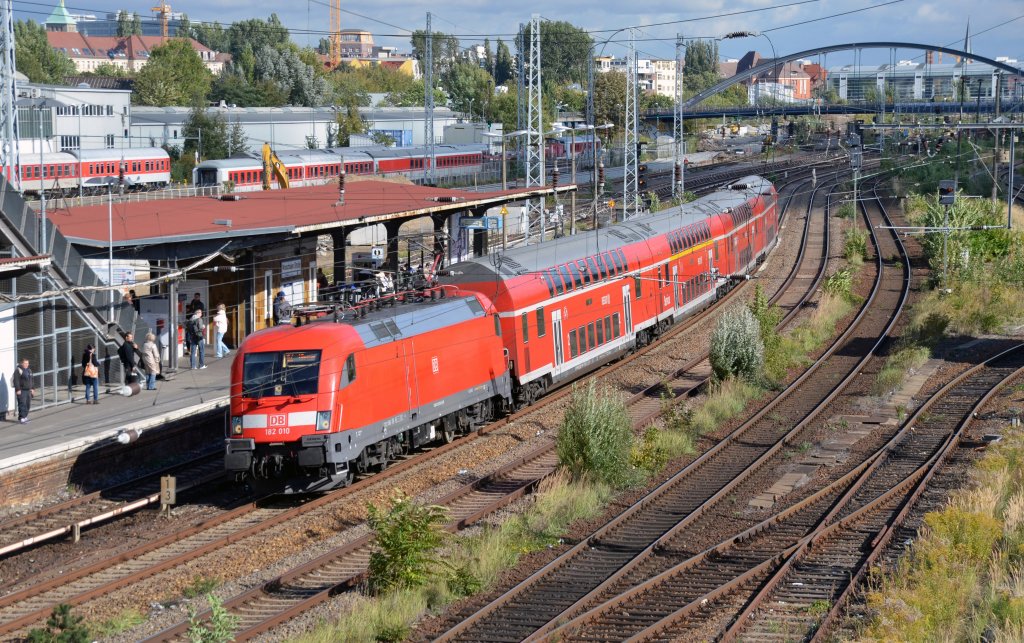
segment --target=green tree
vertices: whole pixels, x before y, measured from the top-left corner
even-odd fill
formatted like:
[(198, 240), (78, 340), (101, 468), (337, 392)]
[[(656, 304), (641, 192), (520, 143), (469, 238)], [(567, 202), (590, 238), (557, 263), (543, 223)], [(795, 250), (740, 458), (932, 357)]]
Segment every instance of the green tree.
[(498, 39), (493, 73), (494, 79), (496, 85), (503, 85), (513, 78), (514, 62), (508, 46), (500, 39)]
[(713, 85), (719, 81), (718, 70), (718, 42), (713, 40), (698, 40), (689, 41), (685, 51), (684, 80), (684, 89), (691, 93), (696, 93)]
[(483, 43), (484, 49), (484, 67), (493, 78), (494, 70), (494, 58), (491, 47), (489, 38), (485, 38)]
[(442, 528), (447, 516), (447, 511), (444, 507), (418, 505), (399, 491), (391, 500), (389, 508), (384, 509), (369, 504), (367, 523), (374, 532), (374, 545), (369, 562), (368, 577), (371, 592), (379, 595), (394, 589), (418, 587), (426, 584), (440, 564), (434, 553), (443, 543), (446, 535)]
[(127, 11), (119, 10), (117, 16), (116, 37), (124, 37), (132, 35), (132, 23), (131, 16)]
[(471, 112), (488, 116), (491, 100), (494, 93), (493, 79), (487, 71), (472, 63), (464, 62), (452, 67), (445, 84), (449, 95), (449, 105), (454, 110), (464, 112)]
[(396, 142), (393, 136), (385, 132), (375, 130), (370, 133), (370, 138), (375, 145), (379, 145), (387, 147), (393, 147)]
[(641, 109), (670, 109), (674, 104), (674, 100), (670, 97), (658, 94), (643, 94), (639, 99)]
[(173, 38), (163, 45), (154, 48), (151, 52), (149, 60), (137, 76), (133, 97), (138, 104), (160, 106), (191, 104), (205, 100), (212, 83), (212, 76), (188, 40), (181, 38)]
[(15, 22), (15, 51), (17, 70), (26, 75), (31, 82), (47, 84), (62, 84), (65, 77), (76, 75), (76, 67), (66, 54), (51, 47), (47, 40), (45, 28), (31, 20), (26, 22), (20, 21)]
[[(433, 71), (435, 79), (441, 78), (459, 59), (461, 48), (457, 37), (434, 31), (432, 35), (432, 45)], [(412, 56), (419, 61), (421, 70), (425, 70), (426, 44), (426, 30), (414, 30), (411, 38)]]
[(174, 33), (175, 37), (184, 38), (192, 38), (192, 32), (191, 23), (186, 13), (181, 15), (183, 16), (179, 19), (177, 27)]
[[(582, 84), (586, 78), (587, 62), (590, 56), (593, 42), (587, 32), (565, 21), (545, 21), (540, 22), (540, 36), (542, 79), (558, 85), (574, 82)], [(528, 23), (524, 30), (524, 42), (530, 43), (530, 26)], [(519, 54), (527, 56), (526, 51)]]
[(27, 638), (29, 643), (88, 643), (93, 640), (88, 629), (83, 623), (83, 617), (72, 614), (70, 604), (60, 604), (55, 606), (47, 620), (45, 629), (36, 628), (30, 631)]
[(88, 72), (83, 75), (101, 77), (114, 77), (121, 78), (134, 76), (134, 73), (120, 66), (109, 62), (105, 62), (96, 66), (96, 68)]
[(612, 132), (612, 136), (616, 135), (622, 130), (625, 108), (626, 77), (623, 72), (611, 71), (606, 73), (598, 74), (595, 79), (594, 99), (595, 123), (611, 123), (616, 127)]
[(358, 108), (355, 104), (349, 104), (344, 113), (339, 113), (336, 120), (338, 125), (337, 136), (337, 146), (342, 147), (346, 147), (350, 145), (350, 137), (355, 134), (365, 134), (368, 128), (366, 124), (359, 113)]
[(229, 130), (226, 119), (221, 113), (211, 113), (202, 102), (193, 105), (189, 115), (182, 127), (182, 135), (185, 140), (183, 156), (194, 156), (195, 152), (200, 151), (200, 161), (207, 159), (220, 159), (228, 157)]
[(275, 13), (265, 20), (253, 19), (235, 22), (227, 29), (227, 39), (230, 52), (233, 58), (233, 64), (240, 65), (248, 77), (252, 74), (255, 52), (259, 52), (264, 47), (279, 49), (289, 45), (289, 32)]
[[(508, 132), (516, 131), (518, 114), (517, 109), (517, 92), (515, 88), (509, 88), (507, 92), (496, 93), (491, 103), (491, 110), (490, 114), (491, 122), (498, 122), (502, 123), (503, 131)], [(517, 143), (510, 138), (505, 144), (511, 146)]]
[(224, 52), (230, 52), (230, 38), (222, 25), (219, 22), (215, 21), (211, 23), (202, 22), (191, 26), (191, 37), (210, 49), (215, 51)]
[(294, 105), (315, 106), (324, 104), (328, 93), (328, 84), (322, 75), (317, 73), (316, 69), (305, 63), (295, 49), (288, 47), (277, 49), (265, 44), (256, 54), (253, 76), (256, 82), (267, 81), (276, 85), (287, 98), (287, 102)]
[(243, 155), (248, 153), (251, 147), (244, 128), (238, 120), (237, 120), (229, 126), (228, 141), (228, 156), (230, 157)]
[(265, 93), (262, 88), (251, 84), (241, 75), (233, 70), (225, 70), (214, 79), (209, 95), (210, 101), (215, 102), (223, 101), (228, 104), (232, 104), (244, 107), (253, 107), (273, 105), (278, 103), (267, 103)]

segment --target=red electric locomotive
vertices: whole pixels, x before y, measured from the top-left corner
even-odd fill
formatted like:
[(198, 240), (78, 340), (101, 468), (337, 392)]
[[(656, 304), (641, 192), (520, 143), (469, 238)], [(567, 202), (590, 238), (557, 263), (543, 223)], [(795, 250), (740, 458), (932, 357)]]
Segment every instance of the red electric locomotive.
[(552, 386), (578, 376), (651, 341), (676, 320), (711, 303), (734, 280), (756, 268), (776, 240), (778, 225), (777, 194), (771, 182), (753, 175), (685, 205), (656, 214), (646, 215), (591, 233), (582, 233), (540, 244), (513, 249), (494, 257), (479, 258), (453, 265), (444, 280), (463, 289), (482, 292), (493, 301), (502, 321), (502, 338), (512, 361), (516, 404), (528, 404)]
[(230, 435), (226, 441), (225, 468), (258, 485), (289, 493), (323, 491), (350, 483), (355, 473), (385, 467), (390, 460), (440, 436), (448, 440), (504, 411), (511, 400), (511, 381), (501, 339), (499, 321), (488, 298), (474, 293), (453, 294), (456, 289), (443, 287), (426, 292), (419, 300), (370, 312), (356, 319), (337, 319), (331, 316), (299, 326), (280, 326), (251, 335), (241, 345), (232, 367)]

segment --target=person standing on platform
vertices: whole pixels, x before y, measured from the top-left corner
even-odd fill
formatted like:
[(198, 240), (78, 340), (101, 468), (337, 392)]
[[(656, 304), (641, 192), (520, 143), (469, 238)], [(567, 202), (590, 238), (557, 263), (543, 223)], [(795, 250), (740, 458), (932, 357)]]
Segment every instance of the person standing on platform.
[[(188, 341), (190, 345), (190, 365), (193, 370), (206, 368), (204, 356), (204, 351), (206, 324), (203, 318), (203, 309), (200, 308), (195, 310), (188, 322), (186, 332)], [(199, 365), (197, 368), (197, 356)]]
[[(82, 376), (85, 387), (85, 404), (98, 404), (99, 361), (97, 357), (95, 348), (92, 344), (88, 344), (85, 349), (82, 356)], [(90, 391), (92, 400), (90, 400)]]
[(195, 293), (192, 301), (187, 305), (186, 310), (187, 315), (190, 317), (198, 310), (202, 311), (205, 315), (205, 306), (201, 299), (200, 293)]
[(32, 397), (34, 396), (33, 381), (33, 375), (30, 367), (30, 363), (27, 358), (23, 358), (15, 369), (14, 378), (14, 385), (18, 408), (19, 423), (25, 424), (29, 422), (29, 415)]
[(287, 300), (284, 291), (280, 291), (273, 303), (273, 319), (274, 325), (286, 324), (290, 324), (292, 319), (291, 306)]
[(156, 390), (156, 376), (161, 372), (161, 366), (160, 353), (156, 343), (156, 336), (152, 333), (148, 333), (142, 351), (142, 360), (144, 369), (146, 376), (146, 390)]
[(213, 318), (213, 322), (215, 327), (215, 340), (216, 358), (222, 358), (231, 352), (225, 344), (223, 340), (228, 330), (228, 320), (225, 304), (222, 303), (218, 305), (216, 314)]
[(130, 332), (125, 335), (124, 343), (118, 348), (118, 354), (124, 370), (124, 382), (127, 386), (136, 380), (135, 372), (136, 364), (136, 353), (138, 346), (134, 342), (134, 334)]

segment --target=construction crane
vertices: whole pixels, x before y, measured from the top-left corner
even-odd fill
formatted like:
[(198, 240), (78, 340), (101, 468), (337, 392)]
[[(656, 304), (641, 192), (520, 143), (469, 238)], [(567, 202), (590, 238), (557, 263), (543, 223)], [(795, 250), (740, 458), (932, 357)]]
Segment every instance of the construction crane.
[(340, 0), (330, 0), (330, 30), (329, 34), (330, 46), (330, 68), (335, 68), (340, 64), (341, 56), (341, 15)]
[(171, 7), (166, 1), (161, 1), (161, 5), (151, 8), (151, 11), (158, 13), (162, 29), (162, 40), (165, 41), (169, 36), (169, 22), (171, 15)]
[(268, 190), (272, 189), (271, 182), (273, 176), (277, 178), (280, 189), (289, 189), (289, 180), (286, 168), (272, 149), (269, 143), (264, 143), (262, 148), (263, 172), (263, 189)]

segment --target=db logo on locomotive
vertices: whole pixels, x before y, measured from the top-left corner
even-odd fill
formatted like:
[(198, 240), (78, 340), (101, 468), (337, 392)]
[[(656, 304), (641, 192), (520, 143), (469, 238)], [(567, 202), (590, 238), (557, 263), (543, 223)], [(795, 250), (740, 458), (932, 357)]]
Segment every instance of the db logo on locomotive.
[(275, 414), (268, 416), (268, 422), (270, 427), (281, 427), (287, 425), (287, 418), (286, 414)]

